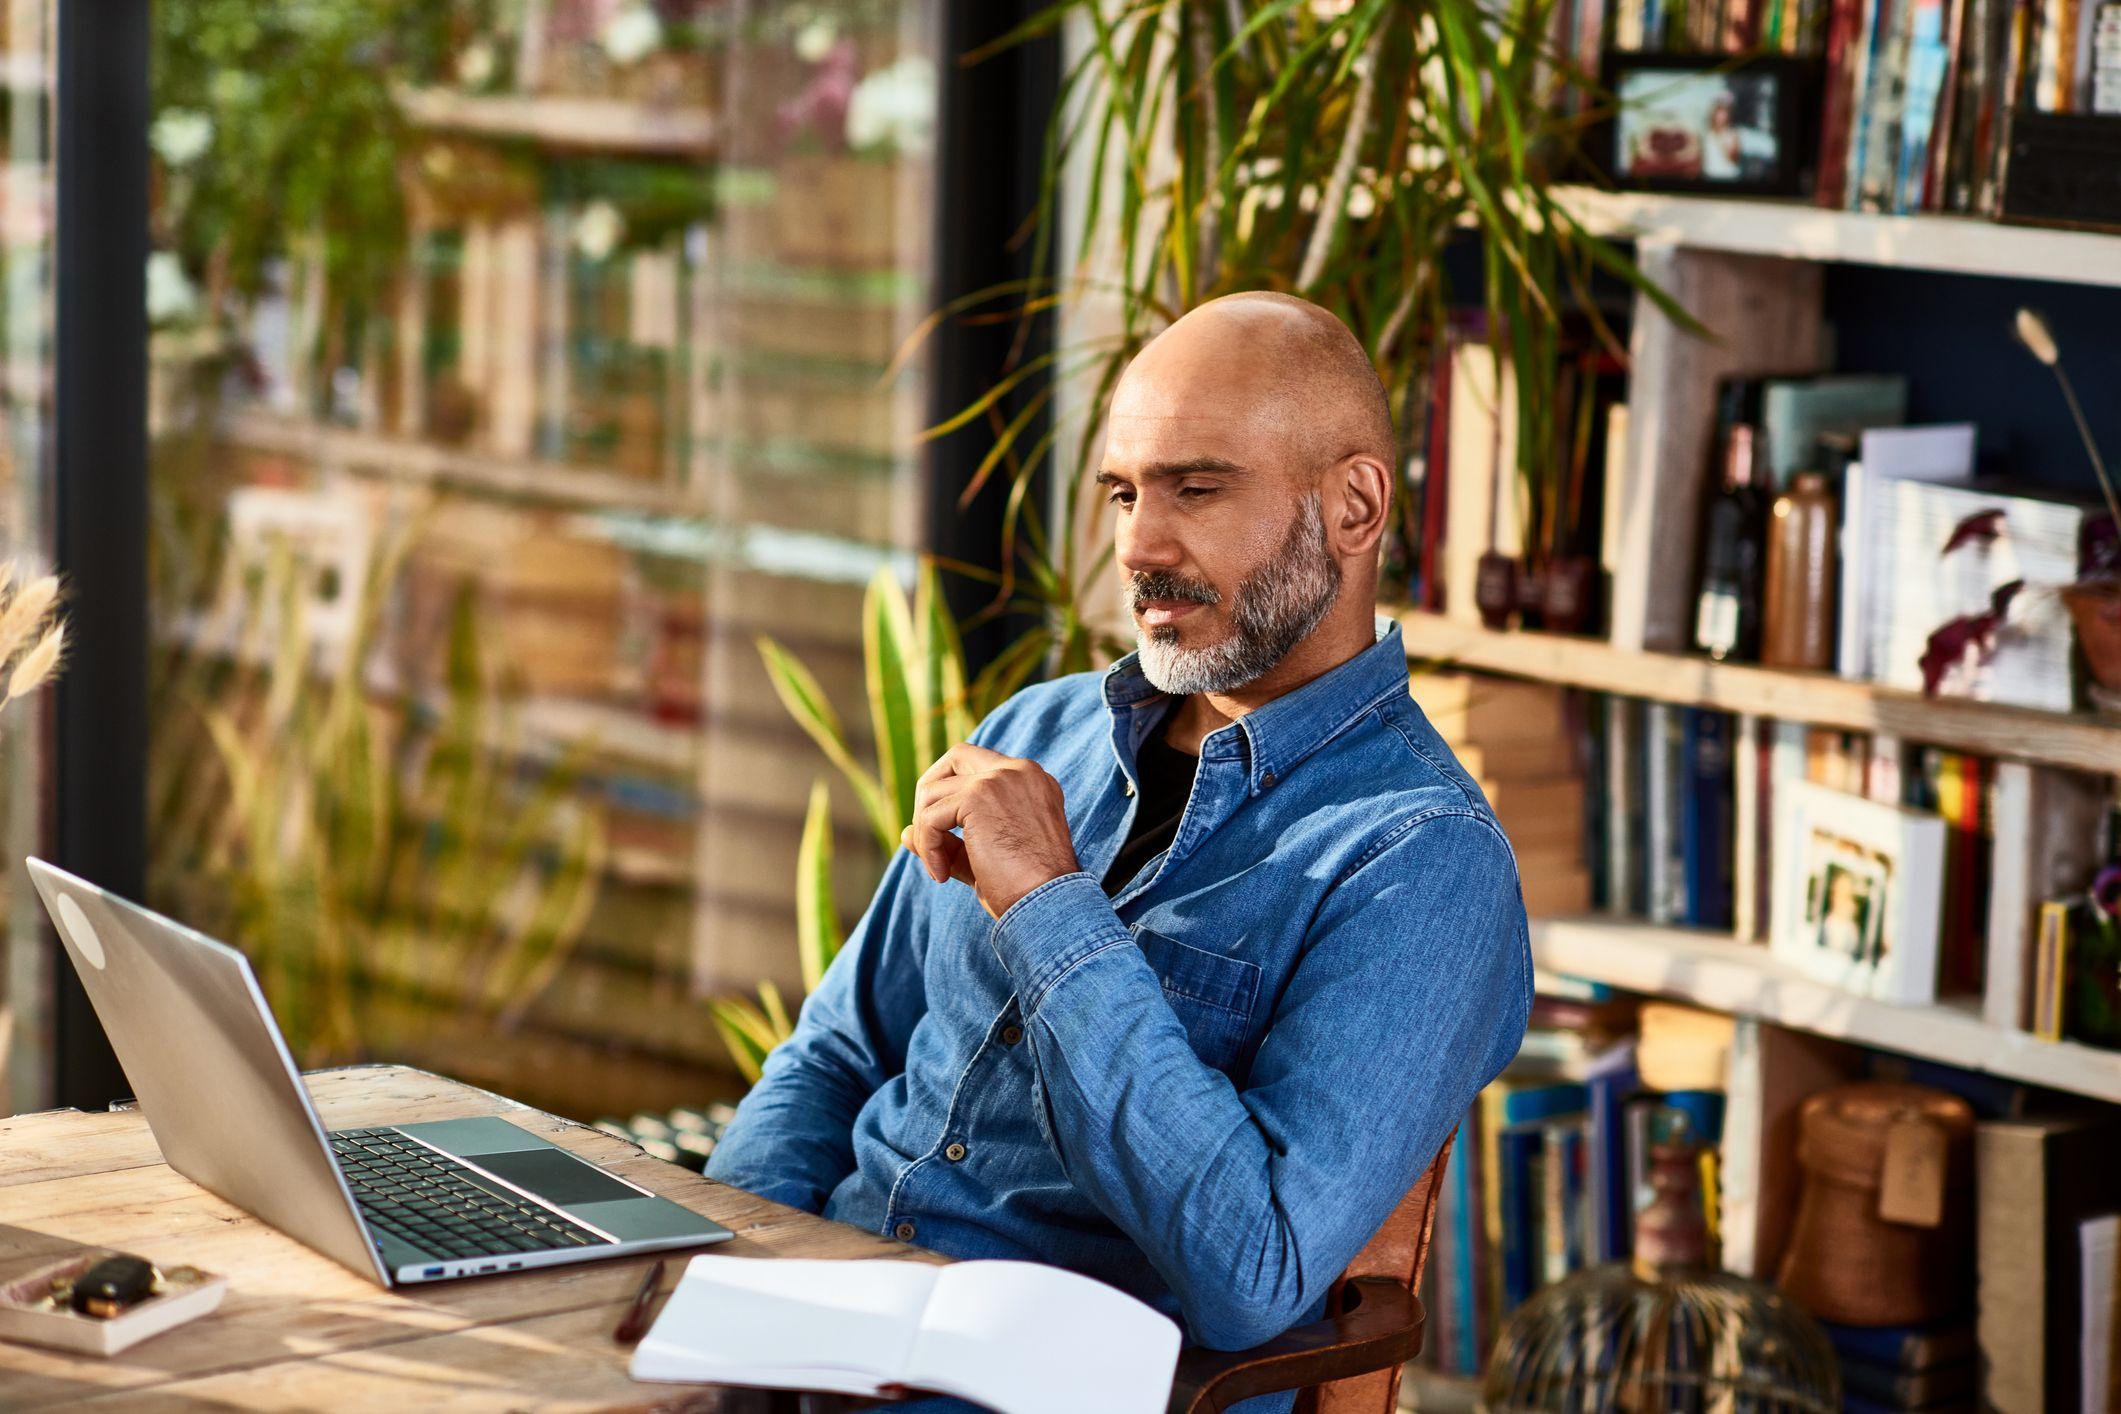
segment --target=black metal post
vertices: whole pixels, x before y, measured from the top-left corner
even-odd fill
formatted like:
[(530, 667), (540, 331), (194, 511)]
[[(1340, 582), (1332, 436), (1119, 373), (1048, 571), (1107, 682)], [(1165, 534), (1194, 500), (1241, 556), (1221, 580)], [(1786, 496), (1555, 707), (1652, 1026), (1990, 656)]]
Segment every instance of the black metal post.
[[(1038, 202), (1043, 149), (1059, 81), (1059, 40), (1049, 37), (1018, 45), (969, 65), (961, 57), (1010, 31), (1042, 7), (1037, 0), (942, 0), (941, 86), (936, 181), (933, 301), (938, 305), (1010, 281), (1052, 272), (1031, 270), (1034, 248), (1024, 229)], [(994, 440), (984, 420), (931, 445), (925, 544), (937, 555), (1000, 569), (1007, 476), (999, 469), (969, 507), (960, 510), (959, 497)], [(1014, 321), (949, 322), (935, 334), (930, 366), (930, 422), (940, 422), (972, 403), (1006, 373), (1011, 355), (1027, 361), (1052, 345), (1051, 315), (1040, 315), (1024, 338)], [(968, 665), (975, 673), (1030, 624), (1022, 615), (991, 620), (966, 635)], [(963, 576), (944, 575), (952, 609), (961, 619), (992, 600), (993, 588)], [(1000, 407), (1004, 426), (1042, 384), (1035, 376), (1016, 388)], [(1029, 450), (1045, 432), (1043, 414), (1018, 437), (1018, 450)], [(977, 311), (989, 315), (1009, 309), (1020, 296), (1004, 296)], [(1043, 507), (1043, 486), (1033, 486), (1032, 499)]]
[[(65, 583), (73, 649), (55, 695), (53, 862), (116, 892), (139, 899), (145, 882), (148, 686), (146, 349), (145, 266), (148, 249), (149, 0), (51, 0), (57, 14), (54, 455), (55, 558)], [(65, 1105), (99, 1107), (130, 1090), (91, 1008), (54, 935), (54, 1025), (56, 1097)]]

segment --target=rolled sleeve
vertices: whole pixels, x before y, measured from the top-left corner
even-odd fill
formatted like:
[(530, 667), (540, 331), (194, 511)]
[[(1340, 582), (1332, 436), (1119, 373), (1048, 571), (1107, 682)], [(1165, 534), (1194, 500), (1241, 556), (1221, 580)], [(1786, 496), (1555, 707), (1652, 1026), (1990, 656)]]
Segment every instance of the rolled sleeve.
[(1016, 985), (1019, 1007), (1026, 1019), (1036, 1015), (1041, 1002), (1057, 983), (1088, 959), (1107, 948), (1132, 942), (1132, 935), (1119, 918), (1099, 883), (1085, 870), (1055, 877), (1026, 894), (997, 919), (990, 934), (990, 945)]

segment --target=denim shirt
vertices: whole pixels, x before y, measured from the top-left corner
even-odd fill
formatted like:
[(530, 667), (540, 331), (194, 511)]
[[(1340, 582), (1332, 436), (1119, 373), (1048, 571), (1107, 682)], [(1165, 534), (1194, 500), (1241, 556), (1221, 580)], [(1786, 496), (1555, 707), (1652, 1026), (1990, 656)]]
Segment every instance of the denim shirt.
[[(772, 1199), (957, 1257), (1030, 1259), (1088, 1273), (1179, 1319), (1190, 1342), (1241, 1350), (1322, 1314), (1327, 1290), (1426, 1167), (1480, 1090), (1516, 1054), (1531, 1004), (1531, 959), (1514, 858), (1485, 799), (1413, 700), (1399, 627), (1381, 619), (1376, 643), (1345, 663), (1208, 735), (1176, 838), (1113, 897), (1099, 886), (1131, 823), (1135, 752), (1174, 701), (1148, 684), (1131, 654), (1104, 673), (1076, 674), (1024, 689), (982, 721), (972, 740), (1041, 765), (1060, 783), (1081, 870), (1041, 884), (995, 921), (961, 881), (933, 882), (910, 852), (894, 855), (872, 902), (712, 1155), (707, 1175)], [(1246, 1402), (1245, 1411), (1288, 1407), (1285, 1396)]]

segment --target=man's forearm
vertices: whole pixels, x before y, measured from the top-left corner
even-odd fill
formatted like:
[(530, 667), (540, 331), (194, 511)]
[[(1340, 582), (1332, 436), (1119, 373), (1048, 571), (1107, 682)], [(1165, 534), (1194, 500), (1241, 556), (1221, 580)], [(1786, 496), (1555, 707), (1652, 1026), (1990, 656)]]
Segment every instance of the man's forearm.
[(713, 1151), (705, 1170), (708, 1177), (809, 1212), (819, 1213), (832, 1191), (855, 1167), (851, 1128), (867, 1095), (856, 1095), (844, 1076), (793, 1050), (791, 1042), (776, 1048), (766, 1059), (762, 1077), (739, 1105), (737, 1115)]
[(925, 1008), (920, 939), (924, 916), (915, 890), (926, 886), (912, 857), (900, 851), (887, 866), (873, 902), (801, 1010), (794, 1034), (766, 1057), (761, 1079), (739, 1106), (737, 1115), (710, 1158), (707, 1176), (815, 1213), (855, 1166), (852, 1129), (859, 1114), (872, 1095), (904, 1067), (907, 1039)]

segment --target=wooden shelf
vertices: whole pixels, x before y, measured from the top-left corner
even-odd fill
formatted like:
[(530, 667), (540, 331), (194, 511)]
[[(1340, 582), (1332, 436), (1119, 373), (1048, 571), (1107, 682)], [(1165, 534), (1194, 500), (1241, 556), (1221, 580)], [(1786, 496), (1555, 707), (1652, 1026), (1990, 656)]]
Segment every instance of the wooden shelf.
[(1559, 194), (1581, 221), (1602, 235), (1669, 240), (1685, 246), (1792, 259), (2121, 287), (2121, 235), (2012, 225), (1979, 218), (1933, 214), (1895, 216), (1824, 209), (1801, 201), (1678, 196), (1601, 190), (1580, 186), (1562, 188)]
[(1420, 611), (1397, 612), (1410, 660), (1440, 660), (1454, 667), (1534, 679), (1573, 687), (1864, 732), (1880, 732), (1935, 746), (2103, 773), (2121, 773), (2121, 718), (2085, 713), (2055, 713), (1954, 698), (1926, 698), (1918, 693), (1824, 674), (1718, 662), (1702, 657), (1621, 649), (1601, 640), (1529, 631), (1491, 630)]
[(673, 515), (700, 515), (706, 511), (704, 500), (678, 487), (608, 471), (586, 469), (559, 462), (497, 456), (455, 449), (413, 439), (261, 413), (241, 413), (228, 418), (224, 434), (230, 442), (247, 450), (270, 454), (316, 458), (335, 467), (406, 483), (474, 490), (565, 508), (588, 510), (626, 509)]
[(656, 107), (632, 101), (555, 95), (473, 95), (437, 88), (401, 88), (396, 97), (408, 120), (420, 127), (475, 136), (523, 140), (554, 149), (674, 156), (711, 156), (715, 148), (716, 128), (713, 112), (704, 109)]
[(1772, 958), (1765, 945), (1741, 943), (1728, 935), (1612, 918), (1535, 920), (1531, 929), (1536, 964), (1549, 971), (1759, 1019), (1790, 1028), (2114, 1102), (2121, 1102), (2121, 1054), (2069, 1042), (2050, 1042), (1983, 1022), (1976, 1003), (1903, 1006), (1859, 997), (1805, 977)]

